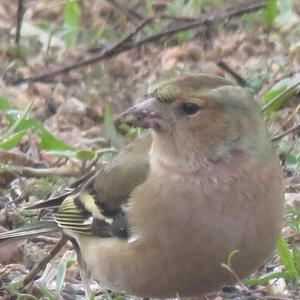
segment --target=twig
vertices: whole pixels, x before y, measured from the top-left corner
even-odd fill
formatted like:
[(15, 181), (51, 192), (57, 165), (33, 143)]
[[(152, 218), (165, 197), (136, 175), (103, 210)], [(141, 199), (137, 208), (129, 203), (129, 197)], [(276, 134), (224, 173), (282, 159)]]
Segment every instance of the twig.
[(62, 168), (44, 168), (46, 169), (38, 168), (25, 167), (6, 165), (8, 166), (3, 166), (5, 167), (7, 172), (15, 173), (21, 175), (25, 176), (30, 177), (42, 178), (50, 176), (58, 176), (69, 177), (78, 175), (79, 170), (75, 170), (70, 168), (60, 167)]
[(219, 22), (225, 19), (234, 17), (260, 9), (266, 5), (266, 0), (255, 0), (251, 2), (247, 1), (238, 5), (232, 6), (220, 12), (213, 14), (212, 13), (201, 16), (193, 20), (182, 22), (178, 22), (176, 21), (169, 24), (162, 30), (159, 32), (134, 43), (132, 48), (140, 46), (147, 43), (155, 41), (165, 36), (170, 36), (181, 31), (189, 30), (197, 27), (214, 23)]
[(266, 300), (291, 300), (291, 298), (278, 296), (274, 295), (270, 295), (272, 296), (263, 296), (263, 298), (261, 299)]
[[(299, 103), (296, 108), (292, 113), (288, 115), (288, 117), (284, 120), (283, 121), (281, 125), (281, 128), (285, 128), (287, 125), (291, 123), (291, 121), (295, 119), (298, 115), (300, 111), (300, 103)], [(281, 131), (280, 127), (275, 133), (274, 131), (274, 136), (278, 135)]]
[(22, 23), (25, 10), (24, 7), (24, 0), (18, 0), (17, 17), (16, 35), (15, 40), (15, 44), (18, 45), (19, 45), (20, 42), (21, 32)]
[(300, 123), (296, 125), (294, 125), (294, 126), (290, 128), (278, 135), (272, 138), (272, 142), (274, 142), (280, 139), (289, 134), (294, 132), (297, 133), (299, 132), (300, 134)]
[(233, 77), (234, 80), (242, 87), (247, 87), (251, 89), (252, 90), (254, 90), (252, 86), (240, 75), (226, 64), (225, 62), (221, 60), (222, 61), (217, 62), (217, 66), (224, 70), (226, 72)]
[(141, 22), (141, 23), (135, 30), (126, 36), (118, 43), (111, 48), (111, 51), (114, 51), (114, 49), (123, 48), (121, 47), (126, 47), (126, 43), (127, 45), (137, 34), (138, 33), (147, 25), (152, 22), (155, 18), (154, 17), (150, 17)]
[(54, 256), (59, 253), (60, 250), (62, 249), (69, 239), (69, 238), (63, 235), (59, 241), (49, 252), (47, 256), (36, 265), (35, 266), (28, 275), (24, 278), (23, 283), (24, 287), (26, 287), (34, 278), (39, 272), (45, 268), (45, 267)]
[(59, 69), (39, 75), (21, 79), (11, 80), (11, 84), (15, 84), (15, 85), (28, 82), (45, 81), (57, 75), (91, 64), (98, 62), (104, 59), (112, 57), (129, 50), (160, 39), (163, 37), (169, 37), (177, 32), (189, 30), (201, 26), (206, 26), (213, 23), (219, 22), (227, 18), (229, 19), (235, 17), (261, 9), (266, 5), (266, 0), (255, 0), (250, 2), (246, 1), (238, 5), (233, 6), (213, 14), (212, 13), (201, 16), (193, 20), (181, 21), (174, 21), (169, 24), (159, 32), (135, 41), (132, 38), (147, 24), (158, 18), (149, 18), (142, 22), (140, 26), (132, 33), (131, 33), (118, 43), (115, 45), (110, 46), (104, 49), (98, 54), (94, 56)]
[(78, 62), (57, 70), (51, 72), (36, 76), (29, 77), (24, 79), (17, 79), (11, 83), (16, 85), (27, 82), (46, 81), (50, 80), (53, 77), (60, 74), (65, 73), (70, 71), (99, 61), (113, 56), (130, 49), (135, 47), (127, 44), (133, 37), (135, 35), (145, 26), (152, 21), (152, 18), (148, 18), (140, 24), (136, 30), (128, 35), (124, 38), (118, 43), (114, 45), (102, 50), (100, 54), (96, 55), (93, 57)]
[(25, 155), (27, 154), (21, 153), (16, 153), (9, 151), (0, 149), (0, 164), (4, 164), (9, 162), (14, 164), (16, 165), (29, 166), (33, 166), (38, 162)]
[(294, 69), (290, 70), (282, 74), (281, 75), (281, 76), (277, 78), (273, 81), (271, 85), (273, 86), (274, 85), (280, 81), (286, 78), (291, 77), (294, 75), (299, 73), (300, 71), (300, 69), (295, 69), (293, 70)]

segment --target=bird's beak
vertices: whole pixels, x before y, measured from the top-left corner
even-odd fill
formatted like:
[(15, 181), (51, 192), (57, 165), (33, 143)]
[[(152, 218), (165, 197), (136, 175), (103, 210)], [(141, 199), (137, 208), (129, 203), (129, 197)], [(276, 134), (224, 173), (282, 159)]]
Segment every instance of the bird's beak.
[(118, 120), (123, 123), (127, 123), (131, 125), (136, 127), (147, 128), (151, 128), (155, 130), (165, 130), (167, 123), (163, 116), (164, 108), (162, 103), (155, 98), (149, 98), (128, 109), (121, 114)]

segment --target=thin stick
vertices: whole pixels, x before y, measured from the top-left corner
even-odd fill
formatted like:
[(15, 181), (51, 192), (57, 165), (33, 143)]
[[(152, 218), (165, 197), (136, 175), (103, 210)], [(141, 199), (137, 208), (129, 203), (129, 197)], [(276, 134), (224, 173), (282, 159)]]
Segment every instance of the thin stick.
[(50, 176), (58, 176), (69, 177), (78, 175), (80, 171), (78, 170), (73, 169), (64, 167), (56, 168), (37, 168), (18, 166), (7, 165), (3, 165), (1, 166), (5, 168), (7, 172), (14, 173), (28, 177), (42, 178)]
[(291, 123), (291, 120), (295, 119), (295, 117), (299, 114), (300, 110), (300, 102), (299, 104), (293, 112), (289, 115), (288, 116), (283, 122), (281, 125), (281, 128), (279, 129), (275, 132), (274, 131), (274, 136), (278, 135), (279, 133), (280, 135), (281, 129), (282, 128), (283, 128), (287, 126), (287, 125)]
[(296, 133), (300, 133), (300, 123), (296, 125), (294, 125), (294, 126), (290, 128), (278, 135), (273, 137), (272, 140), (272, 142), (274, 142), (280, 139), (289, 134), (294, 132)]
[(80, 61), (76, 63), (54, 71), (40, 75), (16, 80), (11, 83), (17, 85), (21, 83), (30, 82), (42, 81), (46, 81), (57, 75), (68, 72), (75, 69), (88, 65), (93, 64), (99, 61), (116, 55), (133, 48), (133, 45), (128, 45), (128, 43), (132, 38), (135, 35), (147, 24), (153, 19), (149, 18), (144, 21), (141, 24), (136, 30), (128, 35), (118, 43), (114, 45), (102, 50), (101, 53), (85, 60)]
[(7, 164), (8, 162), (12, 163), (16, 165), (29, 166), (33, 166), (38, 162), (34, 160), (23, 153), (16, 153), (9, 151), (0, 149), (0, 164)]
[(40, 271), (44, 269), (49, 262), (55, 255), (59, 253), (59, 252), (65, 245), (69, 239), (67, 236), (63, 235), (59, 241), (49, 252), (47, 256), (36, 265), (35, 266), (28, 275), (24, 278), (23, 283), (24, 287), (26, 287), (34, 278)]
[(222, 61), (217, 62), (217, 66), (224, 70), (226, 72), (233, 77), (233, 79), (237, 82), (239, 86), (243, 87), (247, 87), (253, 89), (253, 88), (244, 78), (231, 68), (225, 62), (221, 60)]
[(232, 6), (226, 9), (213, 14), (212, 13), (203, 15), (193, 20), (172, 22), (165, 27), (159, 32), (136, 41), (133, 41), (133, 37), (147, 24), (158, 18), (149, 18), (142, 22), (140, 26), (132, 33), (131, 33), (118, 43), (114, 45), (109, 46), (96, 55), (59, 69), (39, 75), (10, 81), (10, 83), (15, 85), (27, 82), (46, 81), (55, 76), (88, 65), (93, 64), (100, 61), (141, 46), (158, 40), (164, 37), (169, 37), (177, 32), (189, 30), (201, 26), (206, 26), (210, 24), (218, 22), (235, 17), (261, 9), (266, 5), (266, 0), (255, 0), (250, 2), (246, 1), (238, 5)]
[(16, 35), (15, 40), (15, 44), (18, 45), (19, 45), (20, 42), (21, 32), (22, 23), (25, 10), (24, 8), (24, 4), (23, 1), (25, 0), (18, 0), (17, 17)]

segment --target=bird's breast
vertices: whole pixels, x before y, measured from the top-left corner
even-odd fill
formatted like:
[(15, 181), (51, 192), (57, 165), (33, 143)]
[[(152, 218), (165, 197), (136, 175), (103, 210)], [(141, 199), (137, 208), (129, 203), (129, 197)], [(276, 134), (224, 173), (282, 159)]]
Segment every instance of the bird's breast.
[[(219, 172), (206, 173), (214, 176), (205, 176), (202, 172), (199, 178), (178, 173), (169, 174), (166, 170), (152, 171), (147, 180), (132, 193), (129, 205), (128, 219), (134, 239), (130, 239), (126, 242), (115, 239), (103, 239), (82, 242), (86, 260), (90, 260), (88, 264), (96, 278), (109, 288), (145, 297), (168, 298), (178, 295), (189, 297), (213, 291), (222, 285), (234, 282), (231, 274), (220, 265), (226, 262), (229, 254), (235, 250), (239, 251), (232, 260), (232, 268), (240, 278), (247, 276), (263, 263), (272, 250), (281, 227), (283, 210), (282, 175), (277, 161), (271, 160), (263, 164), (255, 164), (245, 161), (245, 165), (238, 166), (234, 169), (218, 168)], [(93, 256), (96, 249), (99, 253)], [(265, 178), (273, 178), (266, 182)]]
[[(131, 198), (131, 209), (129, 213), (129, 219), (135, 233), (147, 240), (154, 240), (161, 248), (161, 253), (168, 253), (169, 258), (173, 253), (176, 259), (199, 253), (209, 256), (213, 253), (225, 261), (228, 254), (233, 250), (244, 251), (247, 256), (256, 255), (261, 252), (269, 253), (272, 248), (282, 223), (283, 199), (282, 174), (277, 160), (272, 160), (264, 165), (255, 164), (250, 161), (245, 160), (235, 162), (231, 164), (223, 163), (207, 169), (206, 173), (202, 170), (198, 173), (169, 172), (165, 169), (160, 168), (156, 173), (154, 169), (145, 183), (136, 189)], [(183, 252), (185, 245), (189, 245), (188, 249), (189, 253)], [(265, 178), (272, 178), (272, 181), (266, 181)]]

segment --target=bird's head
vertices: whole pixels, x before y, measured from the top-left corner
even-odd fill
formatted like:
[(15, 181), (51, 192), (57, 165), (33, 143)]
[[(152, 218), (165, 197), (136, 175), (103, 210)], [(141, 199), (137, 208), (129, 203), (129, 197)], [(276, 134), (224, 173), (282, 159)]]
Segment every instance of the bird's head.
[(258, 106), (248, 91), (221, 77), (198, 74), (180, 77), (160, 83), (156, 87), (146, 100), (126, 110), (120, 117), (124, 121), (138, 127), (153, 129), (153, 145), (151, 154), (169, 164), (176, 165), (181, 168), (185, 167), (192, 168), (198, 167), (203, 162), (208, 160), (216, 161), (230, 155), (233, 150), (238, 150), (251, 155), (259, 155), (269, 148), (270, 144)]

